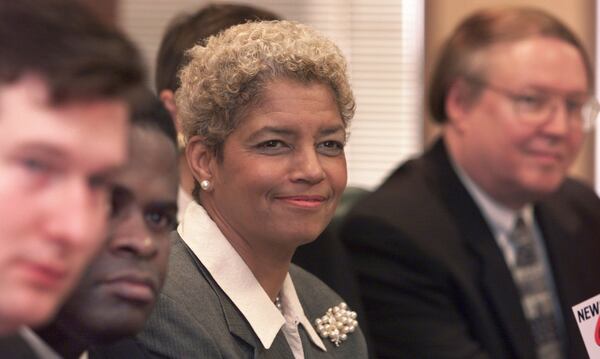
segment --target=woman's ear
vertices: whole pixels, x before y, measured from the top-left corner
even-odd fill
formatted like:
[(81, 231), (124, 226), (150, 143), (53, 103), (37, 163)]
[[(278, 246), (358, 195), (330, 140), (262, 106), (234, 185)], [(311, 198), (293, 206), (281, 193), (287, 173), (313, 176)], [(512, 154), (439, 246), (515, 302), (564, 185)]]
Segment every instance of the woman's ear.
[(187, 143), (185, 151), (188, 164), (189, 167), (193, 176), (198, 183), (205, 180), (212, 180), (214, 175), (214, 167), (216, 160), (215, 154), (204, 144), (204, 140), (202, 136), (197, 135), (190, 138)]

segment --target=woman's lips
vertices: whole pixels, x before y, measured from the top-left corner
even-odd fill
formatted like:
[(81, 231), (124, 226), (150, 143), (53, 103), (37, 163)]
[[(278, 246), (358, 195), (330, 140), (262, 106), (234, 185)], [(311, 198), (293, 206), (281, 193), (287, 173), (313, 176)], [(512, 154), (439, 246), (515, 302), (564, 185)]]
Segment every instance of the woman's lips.
[(293, 196), (281, 196), (275, 197), (279, 200), (281, 200), (289, 204), (297, 207), (306, 208), (315, 208), (320, 206), (328, 199), (324, 196), (318, 195), (295, 195)]

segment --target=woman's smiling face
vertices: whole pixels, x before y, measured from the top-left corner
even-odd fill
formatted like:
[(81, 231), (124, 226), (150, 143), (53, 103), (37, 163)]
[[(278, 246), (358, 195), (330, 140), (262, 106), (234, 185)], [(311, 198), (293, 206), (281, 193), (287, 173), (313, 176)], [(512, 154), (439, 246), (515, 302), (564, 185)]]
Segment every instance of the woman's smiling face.
[(328, 85), (314, 82), (308, 83), (284, 79), (269, 82), (262, 93), (261, 101), (244, 111), (238, 127), (228, 136), (224, 144), (222, 160), (213, 159), (210, 163), (212, 188), (210, 192), (203, 194), (202, 204), (229, 240), (231, 235), (238, 236), (251, 246), (254, 241), (267, 242), (293, 250), (298, 246), (316, 239), (330, 221), (346, 184), (347, 174), (344, 148), (346, 133), (332, 90)]

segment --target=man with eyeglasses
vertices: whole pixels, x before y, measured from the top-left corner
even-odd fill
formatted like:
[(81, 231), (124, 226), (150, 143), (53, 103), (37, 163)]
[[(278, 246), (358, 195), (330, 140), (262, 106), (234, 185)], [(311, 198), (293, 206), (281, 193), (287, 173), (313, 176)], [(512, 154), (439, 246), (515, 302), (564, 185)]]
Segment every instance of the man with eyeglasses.
[(479, 11), (463, 21), (447, 41), (433, 75), (429, 96), (431, 113), (442, 126), (442, 137), (420, 158), (405, 163), (391, 175), (379, 189), (355, 206), (343, 229), (343, 238), (352, 252), (377, 356), (382, 358), (586, 358), (585, 348), (570, 310), (572, 306), (600, 292), (600, 201), (592, 189), (565, 177), (586, 136), (595, 124), (599, 106), (593, 94), (593, 75), (589, 59), (577, 37), (557, 19), (539, 10), (527, 8), (499, 8)]

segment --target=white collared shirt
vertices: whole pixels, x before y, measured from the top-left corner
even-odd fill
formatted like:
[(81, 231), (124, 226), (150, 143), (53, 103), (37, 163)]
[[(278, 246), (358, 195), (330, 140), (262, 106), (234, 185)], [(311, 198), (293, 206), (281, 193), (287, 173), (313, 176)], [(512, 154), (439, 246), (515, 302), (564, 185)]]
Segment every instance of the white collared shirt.
[[(509, 239), (509, 237), (514, 228), (519, 213), (498, 203), (494, 200), (474, 183), (468, 175), (456, 165), (455, 169), (461, 181), (474, 200), (492, 231), (498, 245), (503, 253), (505, 261), (510, 269), (514, 266), (516, 259), (515, 248)], [(532, 228), (531, 216), (527, 215), (523, 219), (527, 225)], [(524, 208), (524, 213), (531, 214), (531, 206), (528, 205)], [(539, 239), (536, 234), (536, 247)]]
[(296, 359), (305, 358), (297, 325), (302, 325), (311, 341), (322, 350), (326, 351), (325, 346), (306, 316), (301, 305), (292, 280), (288, 272), (280, 293), (283, 315), (270, 299), (244, 261), (201, 206), (193, 200), (188, 206), (177, 230), (180, 236), (206, 268), (220, 287), (244, 316), (263, 345), (266, 349), (270, 348), (278, 332), (282, 328), (286, 339)]
[(549, 276), (549, 265), (543, 242), (541, 233), (536, 224), (533, 214), (533, 208), (531, 204), (527, 204), (519, 211), (513, 210), (502, 205), (493, 199), (476, 184), (459, 166), (455, 164), (454, 169), (461, 181), (476, 203), (486, 221), (492, 230), (497, 243), (503, 253), (505, 261), (509, 268), (513, 268), (516, 262), (516, 248), (509, 239), (510, 234), (514, 230), (516, 221), (519, 215), (521, 215), (526, 225), (532, 229), (535, 245), (535, 249), (539, 257), (543, 259), (546, 272)]

